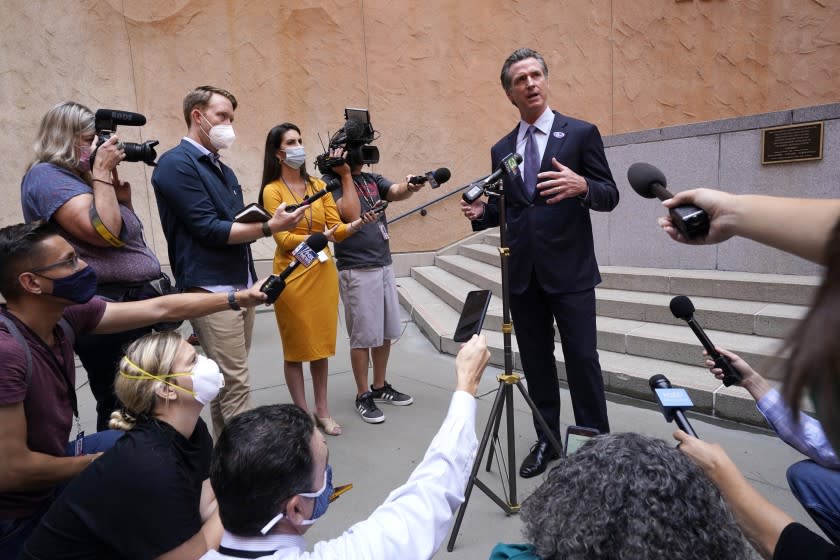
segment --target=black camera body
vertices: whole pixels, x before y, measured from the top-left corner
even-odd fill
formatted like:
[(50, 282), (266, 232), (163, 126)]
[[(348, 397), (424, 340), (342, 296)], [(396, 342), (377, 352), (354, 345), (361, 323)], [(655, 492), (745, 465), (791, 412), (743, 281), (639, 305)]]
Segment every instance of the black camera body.
[(329, 149), (345, 148), (345, 158), (330, 157), (327, 150), (316, 158), (315, 163), (322, 174), (332, 173), (332, 168), (346, 162), (351, 166), (361, 164), (365, 165), (378, 163), (380, 158), (378, 147), (370, 145), (376, 139), (376, 131), (372, 128), (368, 109), (345, 108), (345, 125), (333, 134), (329, 143)]
[[(108, 141), (119, 125), (132, 126), (143, 126), (146, 122), (145, 116), (138, 113), (106, 109), (98, 109), (95, 114), (95, 123), (96, 133), (99, 140), (98, 146)], [(126, 156), (124, 161), (133, 162), (143, 162), (150, 166), (155, 166), (156, 152), (154, 148), (160, 142), (156, 140), (151, 140), (141, 143), (123, 142), (123, 148)], [(95, 151), (91, 155), (91, 167), (95, 159)]]

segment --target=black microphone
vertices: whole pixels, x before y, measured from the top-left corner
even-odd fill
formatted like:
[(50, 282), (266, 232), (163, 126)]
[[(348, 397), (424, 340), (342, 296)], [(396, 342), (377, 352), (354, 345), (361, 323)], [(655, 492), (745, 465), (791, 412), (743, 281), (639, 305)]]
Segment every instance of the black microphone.
[[(293, 212), (301, 207), (309, 205), (316, 200), (328, 194), (341, 188), (342, 184), (338, 181), (331, 181), (326, 187), (304, 198), (300, 204), (296, 204), (290, 205), (285, 208), (285, 212)], [(322, 246), (319, 250), (323, 249)]]
[(432, 189), (438, 188), (442, 184), (448, 181), (452, 175), (448, 168), (439, 168), (433, 172), (431, 170), (423, 175), (416, 175), (411, 177), (408, 182), (415, 185), (422, 184), (428, 181)]
[(698, 437), (696, 433), (691, 426), (681, 407), (672, 407), (663, 402), (656, 390), (657, 389), (672, 389), (671, 383), (664, 375), (656, 374), (649, 379), (649, 385), (651, 389), (657, 397), (663, 409), (663, 414), (668, 422), (674, 421), (681, 430), (694, 437)]
[[(674, 197), (666, 188), (667, 182), (663, 173), (657, 168), (647, 163), (638, 162), (631, 165), (627, 173), (628, 180), (634, 190), (640, 195), (646, 198), (657, 198), (663, 201)], [(676, 228), (688, 239), (705, 236), (709, 230), (709, 218), (705, 211), (693, 205), (687, 204), (670, 209), (669, 213)]]
[[(97, 128), (103, 128), (110, 129), (117, 125), (138, 126), (142, 126), (146, 124), (146, 117), (142, 114), (133, 112), (107, 109), (98, 109), (95, 114), (95, 122), (100, 124), (97, 124)], [(98, 126), (102, 123), (110, 123), (110, 125), (104, 126)]]
[(680, 295), (673, 298), (670, 303), (670, 310), (675, 317), (686, 321), (709, 355), (715, 361), (715, 367), (720, 368), (724, 375), (723, 380), (724, 386), (730, 386), (738, 383), (742, 380), (742, 376), (732, 365), (729, 359), (718, 352), (699, 324), (694, 318), (695, 307), (689, 298), (683, 295)]
[(278, 275), (271, 274), (259, 289), (267, 295), (266, 304), (273, 304), (282, 292), (286, 285), (285, 279), (293, 272), (298, 265), (300, 261), (297, 257), (298, 251), (306, 247), (305, 251), (311, 252), (310, 258), (325, 248), (328, 242), (326, 237), (323, 233), (317, 232), (310, 235), (305, 242), (301, 243), (292, 253), (296, 256), (286, 268)]
[(522, 163), (523, 159), (522, 155), (517, 153), (511, 153), (504, 157), (495, 171), (487, 176), (471, 183), (461, 189), (467, 189), (462, 195), (462, 199), (470, 204), (479, 198), (483, 194), (486, 187), (495, 182), (502, 176), (511, 174), (516, 172), (518, 168), (518, 164)]

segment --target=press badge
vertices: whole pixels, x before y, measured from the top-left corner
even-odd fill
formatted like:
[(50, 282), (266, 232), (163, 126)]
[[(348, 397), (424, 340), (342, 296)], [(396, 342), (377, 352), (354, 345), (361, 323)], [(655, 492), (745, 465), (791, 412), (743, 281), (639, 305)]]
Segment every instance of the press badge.
[(385, 225), (381, 223), (379, 223), (379, 228), (382, 236), (384, 240), (389, 240), (390, 238), (387, 229)]
[(81, 429), (81, 425), (78, 418), (76, 416), (77, 434), (75, 441), (75, 456), (80, 456), (84, 455), (84, 438), (85, 432)]

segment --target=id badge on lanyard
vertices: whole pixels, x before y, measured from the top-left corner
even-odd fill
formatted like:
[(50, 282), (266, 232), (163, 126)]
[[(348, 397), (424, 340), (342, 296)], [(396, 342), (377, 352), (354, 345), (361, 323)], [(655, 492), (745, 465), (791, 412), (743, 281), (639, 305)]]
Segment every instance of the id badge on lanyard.
[(77, 433), (75, 440), (75, 456), (79, 456), (84, 455), (84, 441), (85, 433), (82, 429), (80, 421), (78, 416), (74, 416), (75, 421), (76, 425)]

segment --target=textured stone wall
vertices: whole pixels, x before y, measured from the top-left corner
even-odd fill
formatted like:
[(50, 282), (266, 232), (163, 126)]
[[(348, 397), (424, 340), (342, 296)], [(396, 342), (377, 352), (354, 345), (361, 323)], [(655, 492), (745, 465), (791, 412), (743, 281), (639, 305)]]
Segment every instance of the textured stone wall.
[[(516, 47), (529, 45), (543, 52), (549, 64), (552, 108), (595, 122), (604, 135), (826, 103), (837, 101), (840, 48), (840, 3), (798, 0), (637, 0), (466, 0), (462, 1), (312, 0), (72, 0), (4, 0), (0, 32), (0, 188), (0, 224), (19, 222), (19, 182), (30, 157), (30, 147), (40, 116), (53, 104), (70, 98), (90, 106), (142, 111), (150, 120), (144, 128), (119, 130), (126, 140), (160, 139), (162, 151), (177, 143), (185, 130), (180, 104), (189, 88), (207, 83), (231, 89), (241, 101), (235, 124), (239, 141), (224, 157), (239, 175), (249, 201), (256, 198), (266, 131), (283, 120), (300, 124), (310, 156), (319, 152), (318, 135), (340, 127), (344, 106), (370, 107), (383, 158), (376, 170), (394, 179), (443, 166), (452, 169), (452, 180), (437, 192), (425, 189), (408, 201), (388, 208), (392, 216), (488, 173), (490, 144), (514, 126), (518, 116), (502, 92), (497, 76), (503, 59)], [(454, 198), (392, 226), (394, 250), (416, 250), (440, 247), (464, 236), (469, 230)], [(147, 167), (136, 163), (120, 165), (120, 174), (134, 185), (134, 204), (162, 261), (167, 260)], [(257, 245), (257, 254), (269, 257), (272, 247), (264, 241)]]

